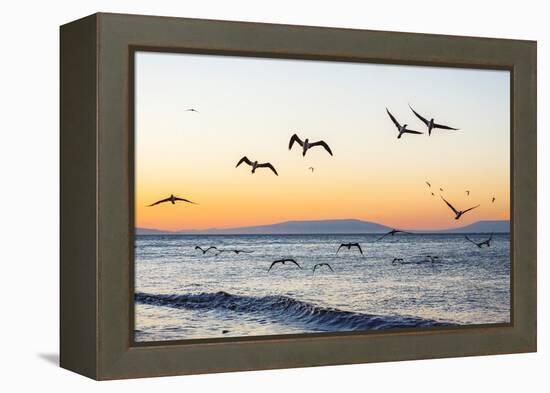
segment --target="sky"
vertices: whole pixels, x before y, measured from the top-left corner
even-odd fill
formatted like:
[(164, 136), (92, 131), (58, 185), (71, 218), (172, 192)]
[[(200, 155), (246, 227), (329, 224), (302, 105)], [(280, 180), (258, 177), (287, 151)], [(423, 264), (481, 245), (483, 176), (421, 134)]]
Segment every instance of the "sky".
[[(168, 230), (222, 228), (268, 224), (290, 220), (357, 219), (377, 222), (391, 227), (409, 229), (438, 229), (462, 226), (480, 220), (510, 219), (510, 75), (508, 71), (300, 60), (268, 59), (246, 57), (137, 52), (135, 64), (135, 227)], [(296, 133), (303, 139), (327, 141), (334, 154), (333, 158), (320, 147), (309, 150), (304, 158), (299, 145), (288, 151), (289, 138)], [(457, 131), (434, 130), (429, 138), (425, 125), (409, 109), (409, 104), (425, 117), (461, 130)], [(275, 165), (279, 176), (266, 169), (258, 169), (254, 175), (248, 165), (234, 166), (242, 156)], [(386, 113), (386, 106), (400, 123), (426, 134), (397, 136), (397, 130)], [(165, 203), (152, 207), (148, 205), (171, 194), (194, 201), (199, 205)], [(439, 194), (461, 210), (480, 204), (479, 208), (467, 213), (458, 222)], [(432, 183), (433, 197), (425, 181)], [(194, 107), (199, 113), (187, 112)]]

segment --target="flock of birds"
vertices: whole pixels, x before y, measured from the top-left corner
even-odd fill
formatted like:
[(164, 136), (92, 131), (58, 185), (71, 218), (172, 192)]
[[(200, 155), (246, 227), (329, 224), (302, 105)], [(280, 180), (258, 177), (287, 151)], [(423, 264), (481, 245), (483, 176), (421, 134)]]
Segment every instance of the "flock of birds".
[[(419, 114), (409, 105), (410, 108), (415, 115), (427, 126), (428, 130), (428, 135), (431, 136), (431, 132), (435, 129), (452, 130), (459, 130), (459, 129), (436, 123), (434, 119), (432, 118), (428, 120)], [(386, 107), (387, 113), (398, 130), (398, 134), (397, 138), (400, 139), (403, 134), (423, 134), (423, 132), (408, 129), (406, 124), (401, 125)]]
[[(203, 255), (211, 251), (217, 256), (225, 252), (232, 252), (236, 254), (245, 253), (253, 253), (253, 251), (244, 250), (238, 249), (219, 249), (215, 246), (211, 246), (206, 248), (202, 248), (201, 246), (195, 246), (195, 250), (201, 251)], [(296, 265), (299, 269), (303, 269), (301, 265), (293, 258), (282, 258), (272, 262), (267, 271), (269, 272), (275, 265), (279, 264), (284, 265), (288, 263)], [(326, 263), (318, 263), (313, 266), (313, 275), (317, 269), (326, 266), (330, 271), (334, 272), (330, 264)], [(355, 245), (361, 249), (357, 242), (351, 245)], [(348, 246), (343, 244), (340, 247)]]
[[(402, 258), (393, 258), (391, 264), (394, 265), (399, 264), (403, 265), (429, 263), (433, 266), (442, 259), (438, 256), (427, 255), (425, 260), (406, 261)], [(216, 256), (226, 252), (232, 252), (236, 254), (245, 253), (252, 253), (254, 251), (238, 249), (220, 249), (215, 246), (210, 246), (206, 248), (202, 248), (201, 246), (195, 246), (195, 250), (199, 250), (204, 255), (211, 251)], [(267, 270), (269, 272), (277, 265), (295, 265), (298, 269), (303, 270), (303, 267), (297, 262), (295, 258), (282, 258), (273, 261)], [(335, 252), (338, 254), (343, 247), (348, 250), (355, 249), (363, 256), (363, 250), (360, 243), (356, 242), (341, 243)], [(485, 247), (490, 247), (493, 236), (492, 232), (489, 238), (480, 242), (475, 241), (466, 236), (464, 238), (479, 248)], [(383, 239), (387, 236), (393, 236), (398, 233), (409, 234), (413, 233), (396, 229), (392, 229), (375, 240), (373, 242), (377, 242)], [(334, 270), (329, 263), (318, 263), (313, 266), (312, 270), (314, 275), (316, 270), (326, 266), (334, 274)]]
[(212, 250), (216, 252), (216, 255), (218, 255), (225, 252), (232, 252), (238, 255), (238, 254), (243, 253), (251, 253), (254, 251), (250, 251), (238, 249), (219, 249), (215, 246), (211, 246), (205, 249), (201, 248), (202, 247), (196, 245), (195, 250), (200, 250), (203, 254), (203, 255), (207, 253), (208, 251)]
[[(240, 249), (219, 249), (215, 246), (211, 246), (206, 248), (202, 248), (201, 246), (195, 246), (195, 250), (199, 250), (204, 255), (210, 251), (214, 252), (216, 256), (221, 254), (225, 252), (232, 252), (236, 254), (245, 253), (253, 253), (253, 251), (244, 250)], [(279, 264), (284, 265), (288, 263), (296, 265), (299, 269), (303, 269), (301, 265), (293, 258), (282, 258), (272, 262), (267, 271), (269, 272), (275, 265)], [(330, 271), (334, 272), (330, 264), (326, 263), (318, 263), (313, 266), (313, 275), (317, 269), (326, 266)], [(357, 242), (350, 245), (355, 245), (361, 249)], [(348, 246), (343, 244), (340, 247)], [(341, 249), (339, 247), (338, 251)]]
[[(307, 138), (303, 140), (295, 133), (290, 137), (288, 148), (290, 151), (296, 143), (302, 148), (302, 156), (305, 157), (307, 152), (311, 149), (317, 147), (322, 147), (330, 156), (334, 156), (331, 147), (323, 140), (312, 142)], [(237, 163), (235, 169), (244, 163), (251, 167), (252, 175), (258, 169), (265, 168), (270, 170), (277, 176), (279, 175), (273, 164), (269, 162), (260, 162), (257, 160), (251, 160), (247, 156), (243, 156)], [(437, 123), (433, 117), (429, 120), (421, 115), (409, 105), (409, 107), (416, 117), (422, 121), (427, 128), (428, 136), (431, 136), (432, 131), (437, 129), (444, 130), (458, 130), (460, 129)], [(408, 124), (401, 124), (390, 111), (386, 107), (386, 112), (398, 131), (397, 139), (399, 139), (405, 134), (411, 134), (413, 135), (424, 134), (424, 132), (413, 130), (408, 128)], [(219, 249), (215, 246), (211, 246), (206, 249), (196, 245), (195, 250), (199, 250), (204, 255), (211, 251), (216, 255), (229, 252), (236, 254), (254, 252), (240, 249)], [(444, 203), (450, 208), (454, 215), (454, 219), (458, 220), (465, 214), (479, 207), (480, 204), (461, 210), (454, 207), (450, 202), (441, 195), (440, 196)], [(185, 198), (180, 198), (172, 194), (168, 197), (157, 201), (149, 205), (150, 207), (169, 202), (174, 205), (177, 201), (197, 205), (197, 203)], [(424, 261), (406, 261), (402, 258), (394, 258), (391, 265), (400, 264), (421, 263), (428, 262), (433, 264), (441, 259), (437, 256), (428, 255)], [(302, 266), (293, 258), (284, 258), (273, 261), (267, 270), (269, 273), (275, 265), (280, 265), (291, 264), (302, 270)], [(358, 250), (361, 255), (363, 255), (363, 251), (360, 244), (356, 243), (341, 243), (335, 254), (338, 254), (342, 248), (349, 250), (353, 248)], [(489, 238), (480, 242), (477, 242), (465, 236), (466, 240), (480, 248), (484, 247), (490, 247), (493, 236), (492, 233)], [(399, 233), (408, 234), (412, 233), (397, 229), (393, 229), (375, 240), (375, 242), (383, 239), (387, 236), (393, 236)], [(312, 269), (314, 275), (316, 270), (326, 267), (332, 272), (334, 272), (333, 268), (327, 263), (316, 263)], [(432, 196), (435, 196), (430, 181), (425, 181), (428, 187)], [(193, 108), (189, 108), (184, 111), (198, 113), (200, 112)], [(466, 195), (470, 197), (470, 190), (465, 190)], [(490, 203), (495, 203), (496, 198), (493, 196)], [(315, 169), (314, 167), (307, 168), (313, 173)], [(441, 186), (438, 191), (445, 192)]]
[[(305, 156), (308, 150), (317, 146), (322, 147), (332, 156), (334, 156), (330, 147), (326, 142), (322, 140), (314, 142), (310, 142), (308, 138), (302, 140), (297, 134), (293, 134), (290, 139), (288, 148), (290, 151), (295, 143), (296, 143), (302, 147), (302, 156)], [(257, 160), (255, 161), (250, 160), (247, 156), (244, 156), (237, 162), (236, 167), (239, 167), (243, 162), (252, 167), (251, 172), (254, 174), (257, 168), (267, 168), (271, 170), (274, 174), (278, 176), (278, 172), (272, 164), (268, 162), (264, 163), (259, 163)], [(312, 172), (314, 172), (314, 168), (312, 167), (307, 168)]]
[[(329, 145), (324, 141), (309, 142), (309, 139), (301, 140), (297, 134), (293, 134), (290, 139), (288, 147), (290, 151), (295, 142), (302, 147), (302, 156), (305, 156), (308, 150), (318, 146), (323, 147), (332, 157), (333, 153)], [(269, 162), (261, 163), (257, 160), (253, 161), (246, 156), (244, 156), (236, 163), (236, 168), (244, 163), (250, 166), (253, 174), (260, 168), (269, 168), (274, 174), (278, 176), (278, 173), (274, 166)], [(147, 206), (150, 207), (169, 202), (174, 205), (178, 201), (193, 204), (197, 204), (197, 203), (185, 198), (176, 197), (172, 194), (168, 197), (157, 201)], [(199, 112), (195, 109), (191, 108), (185, 111)], [(313, 173), (315, 168), (310, 166), (308, 169)]]
[[(472, 210), (480, 206), (480, 204), (477, 205), (464, 210), (460, 210), (455, 208), (452, 204), (440, 195), (441, 198), (445, 203), (453, 212), (455, 215), (455, 220), (456, 220), (460, 219), (462, 215), (463, 215), (467, 212)], [(466, 190), (466, 195), (470, 197), (470, 190)], [(496, 198), (493, 196), (491, 199), (491, 203), (495, 202)], [(427, 184), (430, 189), (431, 189), (431, 183), (427, 181), (425, 183)], [(432, 196), (435, 196), (434, 192), (430, 191)], [(443, 192), (443, 188), (439, 188), (440, 191)]]
[[(323, 139), (312, 143), (307, 137), (303, 140), (295, 133), (290, 137), (288, 149), (291, 150), (295, 143), (302, 147), (302, 156), (306, 156), (307, 151), (315, 147), (321, 147), (325, 149), (327, 153), (333, 156), (332, 148)], [(235, 169), (244, 163), (251, 167), (251, 173), (254, 174), (257, 169), (265, 168), (269, 169), (277, 176), (279, 175), (274, 165), (269, 162), (260, 162), (257, 160), (250, 160), (247, 156), (243, 156), (237, 163)], [(429, 137), (434, 129), (448, 130), (458, 130), (460, 129), (437, 123), (433, 117), (429, 120), (421, 115), (409, 105), (410, 108), (416, 117), (417, 117), (424, 123), (427, 128)], [(408, 124), (401, 125), (396, 119), (390, 111), (386, 108), (387, 113), (398, 130), (397, 138), (400, 139), (403, 134), (423, 134), (424, 132), (417, 131), (407, 128)], [(172, 194), (167, 198), (155, 202), (149, 205), (149, 207), (168, 202), (174, 204), (178, 201), (184, 202), (192, 204), (198, 204), (190, 200), (177, 197)], [(442, 199), (455, 215), (457, 221), (463, 214), (480, 206), (479, 205), (463, 210), (458, 210), (449, 202), (441, 196)], [(189, 108), (184, 111), (199, 113), (199, 111), (193, 108)], [(431, 182), (425, 181), (429, 188), (431, 188)], [(307, 168), (313, 173), (315, 169), (314, 167)], [(497, 199), (492, 196), (492, 204)], [(466, 190), (467, 197), (470, 195), (470, 191)], [(435, 196), (434, 192), (431, 191), (431, 195)], [(443, 188), (438, 189), (443, 193)]]

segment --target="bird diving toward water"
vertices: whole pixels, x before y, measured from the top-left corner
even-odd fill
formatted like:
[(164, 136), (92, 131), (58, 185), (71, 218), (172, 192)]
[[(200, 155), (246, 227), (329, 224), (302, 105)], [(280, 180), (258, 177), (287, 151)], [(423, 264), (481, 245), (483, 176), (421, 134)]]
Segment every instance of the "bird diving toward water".
[(351, 247), (356, 247), (360, 252), (362, 256), (363, 254), (362, 250), (361, 248), (359, 244), (360, 243), (344, 243), (340, 245), (337, 251), (337, 255), (338, 253), (342, 247), (344, 247), (351, 251)]
[(255, 173), (256, 169), (259, 168), (268, 168), (272, 170), (274, 174), (278, 176), (278, 174), (276, 170), (271, 163), (258, 163), (258, 161), (253, 162), (245, 156), (238, 161), (238, 162), (236, 166), (237, 168), (243, 162), (247, 164), (252, 167), (252, 173)]
[(290, 258), (286, 258), (284, 259), (280, 259), (273, 262), (272, 263), (269, 268), (268, 271), (269, 272), (273, 267), (275, 265), (281, 263), (279, 264), (285, 265), (286, 262), (289, 262), (295, 264), (298, 268), (302, 269), (302, 268), (294, 259)]
[(378, 241), (389, 235), (393, 236), (397, 233), (413, 234), (410, 232), (405, 231), (401, 230), (393, 229), (392, 230), (386, 233), (375, 241)]
[(311, 148), (318, 146), (324, 147), (323, 148), (332, 156), (333, 154), (328, 144), (324, 141), (323, 140), (315, 142), (310, 142), (307, 138), (303, 141), (299, 138), (297, 134), (293, 134), (290, 139), (289, 144), (289, 150), (291, 150), (294, 143), (295, 142), (299, 144), (302, 148), (302, 155), (305, 156), (307, 151)]
[(419, 114), (409, 105), (410, 108), (417, 117), (428, 127), (428, 132), (430, 137), (433, 129), (455, 130), (460, 130), (457, 128), (455, 128), (435, 123), (434, 119), (432, 118), (429, 120), (423, 117)]
[(202, 251), (203, 254), (206, 254), (208, 251), (213, 250), (218, 250), (217, 247), (213, 246), (208, 247), (207, 249), (203, 249), (203, 248), (199, 246), (195, 246), (195, 250), (199, 250)]
[(199, 113), (199, 111), (193, 108), (190, 108), (185, 110), (187, 112), (192, 112)]
[(465, 236), (466, 240), (474, 244), (479, 248), (481, 248), (484, 246), (490, 247), (490, 244), (492, 240), (493, 234), (491, 233), (490, 237), (487, 239), (481, 242), (476, 242)]
[(423, 134), (423, 132), (416, 131), (408, 129), (407, 128), (407, 124), (401, 125), (400, 124), (390, 112), (386, 107), (386, 110), (389, 116), (394, 124), (397, 128), (399, 133), (397, 137), (399, 140), (404, 133), (414, 134)]
[(330, 265), (331, 264), (325, 263), (317, 263), (319, 264), (315, 264), (313, 268), (313, 273), (314, 275), (317, 268), (321, 268), (322, 266), (326, 266), (332, 271), (330, 272), (334, 272), (334, 271)]
[(479, 204), (475, 206), (462, 211), (460, 210), (455, 209), (450, 203), (441, 196), (442, 199), (455, 214), (455, 220), (461, 219), (460, 218), (461, 216), (467, 212), (472, 210), (480, 206)]
[(170, 197), (160, 200), (150, 205), (147, 206), (150, 207), (163, 203), (168, 202), (172, 202), (170, 203), (175, 204), (176, 201), (182, 201), (187, 203), (196, 204), (198, 203), (196, 203), (186, 199), (177, 197), (172, 194), (171, 193)]

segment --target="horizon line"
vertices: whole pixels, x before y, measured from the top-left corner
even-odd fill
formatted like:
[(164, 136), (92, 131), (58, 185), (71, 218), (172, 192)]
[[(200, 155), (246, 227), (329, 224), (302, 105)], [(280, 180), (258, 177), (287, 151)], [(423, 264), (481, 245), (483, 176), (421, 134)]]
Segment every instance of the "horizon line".
[[(247, 225), (235, 227), (214, 227), (199, 229), (193, 229), (185, 228), (172, 230), (146, 227), (142, 227), (134, 225), (134, 229), (139, 230), (148, 230), (169, 233), (180, 234), (183, 232), (198, 232), (219, 231), (242, 230), (248, 228), (254, 228), (258, 227), (279, 225), (296, 222), (299, 223), (324, 222), (351, 221), (355, 221), (368, 224), (377, 225), (390, 229), (394, 228), (414, 232), (427, 232), (425, 233), (457, 230), (478, 223), (491, 221), (494, 222), (506, 222), (510, 223), (510, 219), (483, 219), (467, 224), (456, 227), (447, 227), (438, 229), (432, 228), (421, 228), (415, 229), (400, 227), (394, 227), (379, 223), (380, 222), (351, 218), (347, 218), (345, 219), (320, 219), (306, 220), (292, 219), (283, 221), (279, 221), (266, 224), (261, 224)], [(376, 233), (380, 232), (364, 232), (364, 234)], [(327, 234), (334, 234), (334, 232), (327, 232)], [(361, 232), (354, 232), (355, 234), (359, 234)], [(316, 234), (323, 234), (321, 233), (313, 233)]]

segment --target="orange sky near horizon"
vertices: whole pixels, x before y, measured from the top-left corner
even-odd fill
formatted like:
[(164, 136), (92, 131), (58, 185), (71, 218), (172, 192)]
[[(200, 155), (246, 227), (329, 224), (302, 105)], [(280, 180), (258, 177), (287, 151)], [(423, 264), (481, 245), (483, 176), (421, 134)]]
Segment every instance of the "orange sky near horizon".
[[(136, 159), (135, 215), (137, 227), (169, 230), (223, 228), (268, 224), (290, 220), (357, 219), (372, 221), (392, 227), (411, 229), (438, 229), (462, 226), (480, 220), (510, 219), (509, 72), (501, 71), (247, 58), (138, 52), (136, 60)], [(408, 103), (428, 118), (432, 115), (441, 123), (457, 127), (460, 131), (433, 131), (431, 135), (406, 135), (397, 140), (397, 131), (385, 112), (386, 105), (401, 123), (408, 123), (410, 128), (422, 131), (426, 128), (408, 108)], [(331, 146), (335, 156), (329, 156), (321, 147), (310, 150), (304, 158), (298, 145), (288, 151), (288, 140), (294, 132), (313, 141), (323, 139)], [(234, 166), (243, 155), (255, 160), (272, 162), (280, 176), (260, 168), (253, 176), (248, 165)], [(482, 204), (458, 221), (440, 198), (439, 193), (460, 209)], [(146, 206), (171, 194), (195, 201), (200, 205), (166, 203), (152, 207)], [(426, 180), (431, 182), (435, 196), (431, 196)], [(201, 113), (184, 112), (188, 108), (197, 108)]]

